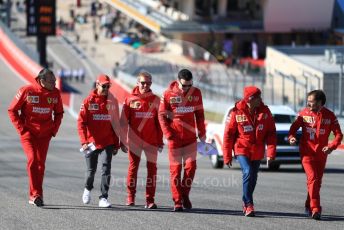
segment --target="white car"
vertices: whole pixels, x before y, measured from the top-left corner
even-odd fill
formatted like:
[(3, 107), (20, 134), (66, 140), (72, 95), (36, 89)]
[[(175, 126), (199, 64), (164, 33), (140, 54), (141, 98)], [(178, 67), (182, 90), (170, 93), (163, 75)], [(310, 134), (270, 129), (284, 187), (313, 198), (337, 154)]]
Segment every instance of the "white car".
[[(281, 105), (268, 105), (269, 108), (275, 120), (276, 126), (277, 142), (276, 155), (276, 159), (269, 166), (269, 170), (278, 170), (281, 164), (300, 164), (299, 147), (297, 146), (290, 146), (288, 140), (288, 134), (291, 124), (296, 118), (296, 114), (294, 110), (287, 106)], [(212, 146), (216, 148), (216, 151), (211, 151), (218, 154), (213, 154), (209, 156), (213, 168), (223, 168), (223, 157), (222, 146), (224, 130), (225, 126), (225, 122), (227, 115), (232, 107), (229, 107), (223, 119), (222, 124), (210, 123), (207, 126), (207, 142), (212, 144)], [(302, 132), (298, 132), (298, 140)], [(265, 157), (262, 161), (262, 163), (266, 163)]]

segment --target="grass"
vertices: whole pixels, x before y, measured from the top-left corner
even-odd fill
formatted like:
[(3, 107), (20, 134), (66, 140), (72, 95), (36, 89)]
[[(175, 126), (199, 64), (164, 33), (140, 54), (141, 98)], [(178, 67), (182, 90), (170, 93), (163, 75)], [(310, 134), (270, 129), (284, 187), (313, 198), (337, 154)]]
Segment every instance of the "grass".
[(208, 121), (219, 123), (221, 123), (223, 119), (223, 116), (225, 116), (221, 113), (217, 113), (209, 111), (205, 111), (205, 119)]

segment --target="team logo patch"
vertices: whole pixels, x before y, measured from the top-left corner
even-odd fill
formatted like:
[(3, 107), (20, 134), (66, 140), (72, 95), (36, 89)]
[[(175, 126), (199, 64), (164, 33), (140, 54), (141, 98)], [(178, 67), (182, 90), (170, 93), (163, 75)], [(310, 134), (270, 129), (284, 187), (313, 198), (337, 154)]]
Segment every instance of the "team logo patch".
[(111, 105), (109, 104), (106, 105), (107, 110), (110, 110), (111, 109)]
[(188, 99), (191, 103), (193, 99), (193, 97), (192, 96), (188, 96)]
[(130, 108), (137, 109), (141, 108), (141, 102), (139, 101), (133, 101), (131, 102), (130, 103)]
[(57, 104), (58, 100), (57, 98), (52, 98), (48, 97), (47, 100), (47, 101), (49, 104), (54, 103), (52, 104)]
[(314, 118), (311, 116), (303, 116), (303, 121), (306, 123), (314, 123)]
[(242, 122), (247, 121), (247, 119), (245, 115), (236, 115), (236, 121), (238, 122)]
[(258, 126), (258, 130), (260, 130), (260, 131), (264, 129), (264, 125), (263, 124), (259, 124)]
[(89, 110), (99, 110), (99, 105), (95, 103), (90, 103), (88, 109)]
[(51, 108), (37, 107), (34, 106), (32, 109), (33, 114), (34, 113), (43, 114), (49, 114), (51, 110), (49, 109)]
[(176, 97), (170, 97), (170, 104), (172, 104), (181, 103), (182, 101), (182, 100), (180, 96)]
[(322, 119), (321, 123), (326, 125), (330, 125), (331, 124), (331, 120), (329, 119)]
[(153, 103), (151, 102), (149, 102), (149, 107), (150, 109), (153, 105)]
[(253, 131), (253, 127), (250, 125), (245, 125), (247, 126), (243, 126), (244, 132), (252, 132)]
[(27, 96), (27, 101), (30, 103), (36, 104), (39, 103), (39, 96)]
[(179, 106), (181, 107), (177, 107), (175, 111), (175, 113), (183, 114), (188, 113), (193, 113), (194, 111), (194, 107), (192, 106)]
[(135, 118), (153, 118), (154, 116), (155, 115), (151, 112), (141, 112), (137, 111), (136, 113), (135, 111)]

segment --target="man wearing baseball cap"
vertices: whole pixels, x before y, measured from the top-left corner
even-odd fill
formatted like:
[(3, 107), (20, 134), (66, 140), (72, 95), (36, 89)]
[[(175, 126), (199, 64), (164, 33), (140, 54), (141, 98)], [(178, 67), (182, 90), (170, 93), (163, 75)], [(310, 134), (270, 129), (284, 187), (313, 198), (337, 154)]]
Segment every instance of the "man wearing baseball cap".
[(108, 91), (111, 85), (110, 78), (106, 75), (102, 74), (98, 76), (96, 83), (96, 87), (83, 102), (81, 106), (78, 121), (78, 130), (81, 144), (85, 154), (87, 173), (84, 192), (82, 198), (84, 204), (89, 204), (91, 200), (91, 191), (93, 188), (94, 176), (96, 172), (98, 160), (98, 156), (100, 156), (102, 164), (101, 183), (101, 194), (99, 197), (99, 207), (107, 208), (112, 206), (108, 199), (108, 194), (111, 172), (111, 166), (112, 156), (117, 154), (117, 152), (120, 146), (118, 136), (115, 131), (119, 130), (119, 111), (117, 99)]
[(260, 89), (254, 86), (248, 86), (244, 88), (244, 98), (235, 104), (229, 113), (227, 118), (223, 142), (223, 151), (224, 163), (230, 167), (232, 160), (232, 149), (236, 158), (239, 162), (242, 170), (243, 188), (243, 194), (242, 198), (243, 202), (243, 211), (244, 215), (250, 217), (255, 215), (254, 210), (253, 193), (256, 185), (258, 172), (260, 165), (260, 160), (264, 157), (265, 151), (265, 147), (267, 144), (267, 160), (268, 162), (274, 159), (276, 154), (276, 141), (277, 143), (275, 123), (269, 108), (262, 102)]

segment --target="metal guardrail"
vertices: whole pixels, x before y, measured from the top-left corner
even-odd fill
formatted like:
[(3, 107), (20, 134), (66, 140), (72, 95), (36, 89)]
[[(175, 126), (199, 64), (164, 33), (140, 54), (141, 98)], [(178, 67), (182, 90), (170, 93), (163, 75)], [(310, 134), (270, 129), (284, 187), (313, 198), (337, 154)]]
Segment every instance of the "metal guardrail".
[(188, 66), (186, 65), (178, 65), (159, 59), (148, 57), (146, 55), (135, 52), (127, 55), (125, 60), (120, 67), (120, 71), (127, 74), (126, 78), (131, 76), (135, 79), (137, 75), (140, 71), (148, 71), (153, 75), (154, 83), (163, 87), (167, 87), (170, 82), (176, 79), (179, 70), (183, 68), (190, 69), (194, 76), (194, 85), (202, 90), (203, 98), (218, 108), (210, 108), (209, 110), (216, 112), (224, 112), (228, 106), (221, 108), (217, 105), (224, 104), (234, 104), (235, 101), (241, 99), (243, 88), (248, 85), (254, 85), (262, 89), (265, 103), (270, 104), (272, 99), (269, 83), (266, 79), (265, 75), (246, 75), (239, 70), (227, 68), (223, 65), (219, 64), (214, 64), (210, 67), (206, 68), (205, 65)]

